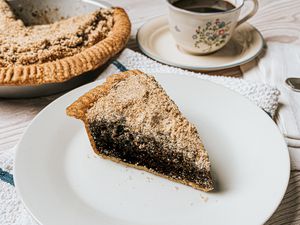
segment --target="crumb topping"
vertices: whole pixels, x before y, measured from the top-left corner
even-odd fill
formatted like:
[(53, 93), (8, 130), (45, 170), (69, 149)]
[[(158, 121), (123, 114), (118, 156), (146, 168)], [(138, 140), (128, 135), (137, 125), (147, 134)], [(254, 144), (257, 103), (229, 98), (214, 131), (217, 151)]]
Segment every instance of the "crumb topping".
[[(210, 171), (210, 165), (207, 153), (199, 137), (195, 126), (190, 123), (185, 117), (183, 117), (175, 103), (171, 100), (165, 92), (152, 76), (142, 74), (135, 76), (130, 76), (116, 84), (107, 95), (98, 99), (91, 108), (87, 111), (86, 116), (89, 123), (97, 121), (109, 121), (113, 123), (120, 121), (125, 121), (126, 127), (129, 127), (132, 133), (141, 133), (148, 137), (154, 138), (158, 142), (163, 144), (162, 148), (168, 151), (175, 151), (180, 153), (184, 156), (185, 160), (191, 161), (197, 166), (199, 170), (203, 169)], [(166, 152), (165, 154), (170, 154)]]
[(27, 65), (37, 63), (42, 63), (74, 55), (80, 52), (86, 48), (90, 47), (107, 37), (113, 26), (113, 9), (100, 9), (90, 14), (71, 18), (59, 21), (51, 24), (27, 26), (20, 20), (16, 18), (8, 4), (4, 0), (0, 0), (0, 67), (5, 67), (12, 64)]

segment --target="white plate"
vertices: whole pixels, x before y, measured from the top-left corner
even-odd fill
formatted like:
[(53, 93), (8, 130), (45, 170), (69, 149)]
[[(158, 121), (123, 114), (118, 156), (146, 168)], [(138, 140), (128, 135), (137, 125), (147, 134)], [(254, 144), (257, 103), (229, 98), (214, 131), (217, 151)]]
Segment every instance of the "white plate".
[(160, 62), (170, 65), (187, 69), (199, 71), (211, 71), (224, 69), (234, 67), (249, 62), (259, 55), (263, 49), (265, 43), (263, 38), (259, 31), (249, 24), (245, 23), (238, 27), (234, 33), (231, 39), (224, 48), (212, 54), (199, 56), (200, 55), (193, 55), (185, 52), (179, 49), (169, 30), (167, 18), (163, 16), (147, 22), (140, 28), (137, 34), (137, 41), (141, 50), (150, 57)]
[(288, 183), (290, 166), (288, 151), (284, 141), (275, 124), (267, 114), (243, 97), (218, 85), (192, 77), (167, 74), (157, 74), (156, 78), (190, 121), (196, 125), (203, 140), (211, 160), (214, 178), (216, 182), (216, 191), (207, 193), (134, 169), (126, 167), (98, 157), (93, 152), (81, 122), (65, 115), (65, 108), (80, 96), (103, 81), (98, 81), (79, 88), (63, 96), (48, 106), (34, 119), (17, 147), (14, 174), (17, 191), (30, 212), (42, 225), (108, 225), (150, 225), (167, 224), (178, 225), (187, 224), (192, 225), (207, 224), (254, 225), (261, 224), (269, 218), (279, 204), (285, 192)]

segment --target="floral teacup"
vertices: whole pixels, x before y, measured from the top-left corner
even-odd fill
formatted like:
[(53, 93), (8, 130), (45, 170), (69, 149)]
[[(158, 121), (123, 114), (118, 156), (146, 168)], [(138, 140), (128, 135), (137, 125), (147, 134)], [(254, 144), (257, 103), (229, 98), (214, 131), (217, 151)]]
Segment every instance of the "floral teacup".
[(245, 0), (226, 0), (236, 7), (235, 8), (224, 12), (202, 13), (190, 11), (172, 5), (178, 0), (167, 0), (169, 9), (169, 22), (170, 30), (178, 46), (189, 53), (196, 54), (208, 54), (217, 51), (228, 43), (236, 27), (252, 17), (258, 10), (258, 0), (253, 0), (254, 6), (251, 12), (242, 19), (238, 21), (241, 9), (243, 7)]

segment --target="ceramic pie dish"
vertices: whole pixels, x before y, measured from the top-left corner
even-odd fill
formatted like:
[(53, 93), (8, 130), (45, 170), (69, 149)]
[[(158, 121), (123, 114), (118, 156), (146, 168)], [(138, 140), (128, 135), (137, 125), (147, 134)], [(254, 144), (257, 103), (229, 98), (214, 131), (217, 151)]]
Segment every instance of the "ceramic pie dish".
[[(0, 40), (1, 44), (0, 53), (0, 97), (7, 97), (12, 93), (12, 97), (18, 97), (18, 88), (15, 93), (11, 88), (20, 87), (27, 87), (21, 89), (20, 95), (29, 90), (36, 87), (51, 87), (54, 83), (54, 90), (49, 92), (64, 91), (64, 87), (55, 88), (55, 84), (63, 84), (65, 81), (72, 85), (65, 86), (71, 88), (79, 82), (68, 82), (80, 75), (89, 75), (123, 49), (126, 44), (130, 34), (131, 28), (130, 21), (126, 13), (122, 8), (112, 7), (99, 9), (98, 5), (89, 6), (90, 8), (82, 15), (72, 13), (64, 13), (61, 20), (55, 21), (50, 21), (46, 24), (36, 24), (22, 16), (18, 20), (19, 14), (15, 12), (22, 9), (16, 9), (15, 3), (8, 2), (0, 0), (0, 6), (2, 13), (0, 17), (1, 24), (0, 27)], [(39, 22), (42, 18), (36, 11), (32, 9)], [(58, 11), (63, 5), (58, 2), (54, 11)], [(90, 4), (81, 2), (82, 6)], [(71, 18), (63, 19), (69, 16), (71, 14)], [(8, 29), (13, 26), (15, 29)]]

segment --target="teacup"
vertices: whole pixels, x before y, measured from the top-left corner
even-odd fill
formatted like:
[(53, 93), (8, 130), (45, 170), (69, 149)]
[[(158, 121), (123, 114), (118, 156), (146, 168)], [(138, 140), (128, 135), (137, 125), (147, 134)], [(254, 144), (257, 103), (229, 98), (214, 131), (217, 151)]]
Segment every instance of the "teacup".
[(220, 49), (226, 45), (230, 39), (236, 27), (242, 24), (254, 15), (258, 9), (258, 0), (251, 0), (253, 3), (253, 9), (243, 18), (239, 20), (240, 11), (244, 5), (245, 0), (225, 0), (233, 6), (233, 8), (225, 11), (209, 12), (197, 12), (175, 6), (178, 0), (168, 0), (169, 15), (168, 17), (170, 30), (178, 46), (182, 49), (189, 53), (201, 55), (212, 53)]

